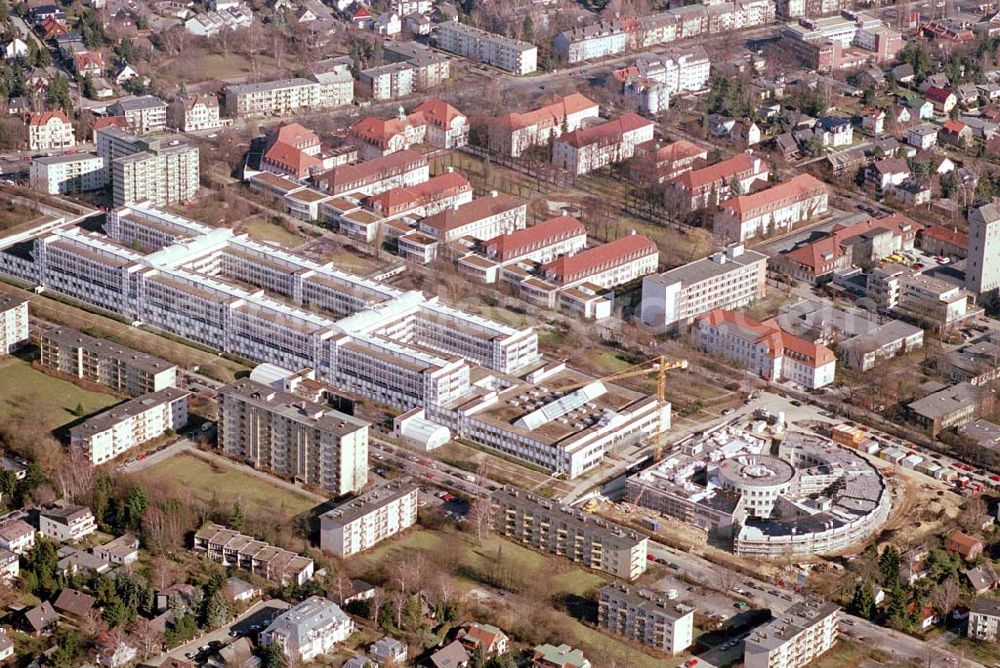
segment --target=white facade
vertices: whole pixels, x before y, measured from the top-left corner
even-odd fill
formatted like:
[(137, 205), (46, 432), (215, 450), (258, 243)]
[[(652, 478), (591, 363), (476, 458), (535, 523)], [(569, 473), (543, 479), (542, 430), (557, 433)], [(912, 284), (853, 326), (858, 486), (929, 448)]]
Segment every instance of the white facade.
[(170, 121), (172, 126), (185, 132), (192, 132), (222, 128), (226, 123), (220, 116), (220, 106), (215, 96), (203, 95), (190, 98), (178, 98), (170, 106)]
[(799, 668), (807, 665), (832, 647), (836, 641), (838, 634), (837, 627), (840, 608), (834, 604), (805, 601), (794, 605), (769, 623), (757, 628), (746, 638), (744, 648), (744, 667), (749, 668)]
[(29, 340), (29, 315), (27, 299), (4, 293), (0, 293), (0, 357), (14, 352)]
[(72, 148), (77, 144), (72, 123), (62, 112), (47, 112), (31, 115), (28, 122), (28, 139), (29, 149), (34, 150), (46, 151), (63, 150)]
[(440, 25), (438, 29), (438, 47), (446, 51), (520, 75), (528, 74), (537, 70), (537, 47), (529, 43), (505, 37), (456, 22), (449, 22)]
[(408, 63), (393, 63), (388, 65), (362, 70), (359, 80), (370, 89), (372, 100), (381, 101), (394, 99), (408, 95), (416, 91), (416, 70), (414, 66)]
[(1000, 207), (993, 202), (974, 209), (969, 215), (969, 245), (966, 272), (966, 289), (977, 294), (988, 293), (1000, 287)]
[(72, 194), (102, 189), (107, 185), (108, 177), (103, 158), (94, 154), (84, 153), (55, 156), (45, 156), (32, 159), (29, 181), (32, 188), (46, 194)]
[(321, 85), (317, 82), (301, 78), (252, 84), (233, 85), (226, 87), (225, 100), (226, 111), (229, 116), (236, 118), (260, 116), (281, 116), (312, 111), (322, 108)]
[(713, 222), (713, 232), (729, 241), (742, 242), (765, 234), (790, 230), (797, 223), (811, 220), (827, 211), (829, 194), (825, 184), (808, 174), (802, 174), (762, 191), (735, 197), (720, 203)]
[(120, 100), (108, 109), (112, 116), (121, 116), (125, 118), (127, 129), (135, 134), (141, 135), (161, 131), (166, 128), (167, 114), (167, 104), (161, 100), (152, 96), (133, 97)]
[(418, 498), (418, 487), (408, 482), (392, 482), (375, 488), (356, 498), (352, 499), (320, 516), (320, 548), (342, 558), (364, 551), (415, 524), (417, 520)]
[(94, 516), (88, 508), (80, 506), (72, 506), (65, 508), (59, 508), (52, 510), (43, 510), (40, 514), (40, 532), (42, 536), (61, 542), (78, 541), (94, 532), (97, 528)]
[(111, 460), (144, 443), (164, 435), (169, 431), (176, 432), (186, 426), (188, 421), (188, 393), (175, 388), (168, 388), (157, 392), (140, 397), (114, 407), (103, 413), (99, 414), (72, 428), (70, 432), (72, 446), (79, 448), (88, 455), (92, 464), (99, 465)]
[(635, 154), (635, 146), (653, 139), (655, 125), (633, 113), (627, 113), (603, 124), (566, 133), (555, 140), (552, 147), (552, 161), (554, 165), (577, 175), (583, 175), (608, 165), (625, 161)]
[(163, 138), (157, 139), (142, 139), (114, 127), (100, 128), (95, 134), (98, 155), (102, 157), (112, 188), (112, 200), (115, 206), (136, 202), (147, 201), (158, 206), (193, 199), (200, 186), (200, 167), (198, 147), (180, 140)]
[(287, 660), (302, 665), (331, 652), (337, 644), (345, 641), (354, 632), (354, 622), (336, 604), (322, 597), (312, 596), (278, 616), (260, 635), (260, 644), (265, 646), (274, 643), (278, 644)]
[(13, 520), (0, 525), (0, 547), (16, 554), (22, 555), (31, 550), (35, 545), (35, 531), (33, 527), (23, 520)]
[(693, 631), (694, 607), (679, 605), (660, 592), (632, 588), (625, 585), (610, 584), (600, 589), (599, 594), (598, 626), (611, 632), (653, 647), (672, 656), (684, 651), (693, 643)]
[(678, 323), (687, 324), (698, 316), (718, 308), (735, 309), (765, 297), (767, 256), (757, 252), (745, 250), (741, 244), (734, 244), (724, 251), (661, 274), (644, 278), (640, 309), (642, 322), (656, 331), (661, 331)]
[(629, 34), (622, 26), (618, 18), (614, 18), (609, 21), (603, 21), (593, 24), (575, 27), (557, 34), (553, 40), (554, 51), (569, 65), (592, 59), (597, 59), (622, 53), (626, 50), (629, 42)]

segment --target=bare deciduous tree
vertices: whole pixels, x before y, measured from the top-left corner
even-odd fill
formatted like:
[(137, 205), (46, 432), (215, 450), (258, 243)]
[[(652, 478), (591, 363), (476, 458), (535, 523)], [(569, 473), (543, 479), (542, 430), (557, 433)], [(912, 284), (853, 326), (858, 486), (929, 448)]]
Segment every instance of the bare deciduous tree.
[(931, 592), (930, 599), (932, 606), (943, 616), (949, 614), (957, 604), (961, 594), (960, 588), (954, 577), (949, 577), (938, 585), (934, 587)]

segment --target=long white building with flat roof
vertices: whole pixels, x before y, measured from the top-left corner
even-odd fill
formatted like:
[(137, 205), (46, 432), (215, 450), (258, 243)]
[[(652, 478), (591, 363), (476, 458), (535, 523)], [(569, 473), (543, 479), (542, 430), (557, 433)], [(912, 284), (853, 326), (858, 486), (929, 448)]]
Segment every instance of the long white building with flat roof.
[(164, 435), (169, 431), (176, 432), (188, 424), (188, 392), (171, 386), (121, 404), (88, 419), (70, 430), (71, 445), (79, 448), (87, 454), (92, 464), (100, 465), (144, 443)]
[(680, 324), (689, 324), (696, 317), (717, 309), (737, 309), (765, 296), (767, 255), (746, 249), (741, 244), (733, 244), (723, 251), (663, 273), (644, 277), (640, 310), (642, 322), (648, 327), (661, 331)]
[(520, 75), (528, 74), (537, 70), (537, 47), (530, 43), (510, 38), (456, 22), (447, 22), (440, 25), (437, 33), (438, 45), (440, 49)]
[(417, 523), (418, 497), (418, 487), (410, 481), (401, 480), (387, 483), (376, 487), (359, 496), (345, 502), (320, 516), (320, 548), (343, 558), (364, 551)]

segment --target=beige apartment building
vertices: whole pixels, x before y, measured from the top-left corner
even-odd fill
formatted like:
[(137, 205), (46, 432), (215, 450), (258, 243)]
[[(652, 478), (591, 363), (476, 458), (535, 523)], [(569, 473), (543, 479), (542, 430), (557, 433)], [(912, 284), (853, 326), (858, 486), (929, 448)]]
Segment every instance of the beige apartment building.
[(397, 480), (379, 486), (355, 498), (351, 499), (320, 516), (320, 548), (343, 558), (364, 551), (415, 524), (417, 520), (418, 500), (418, 486), (407, 480)]
[(367, 482), (369, 424), (291, 393), (280, 391), (248, 379), (241, 379), (220, 388), (220, 418), (218, 428), (218, 443), (227, 454), (237, 457), (260, 469), (287, 476), (303, 483), (320, 487), (336, 495), (355, 493), (361, 490)]
[(616, 524), (508, 486), (493, 493), (493, 503), (497, 508), (495, 525), (498, 533), (509, 538), (529, 545), (539, 550), (565, 557), (588, 567), (605, 572), (625, 580), (636, 580), (647, 568), (647, 537)]
[(59, 328), (42, 331), (40, 338), (40, 364), (78, 378), (107, 386), (116, 391), (133, 396), (141, 396), (176, 386), (177, 367), (162, 359), (68, 328)]
[(794, 605), (768, 623), (754, 630), (745, 640), (744, 659), (744, 668), (799, 668), (807, 665), (834, 646), (838, 635), (837, 626), (840, 609), (838, 605), (828, 602), (804, 601)]

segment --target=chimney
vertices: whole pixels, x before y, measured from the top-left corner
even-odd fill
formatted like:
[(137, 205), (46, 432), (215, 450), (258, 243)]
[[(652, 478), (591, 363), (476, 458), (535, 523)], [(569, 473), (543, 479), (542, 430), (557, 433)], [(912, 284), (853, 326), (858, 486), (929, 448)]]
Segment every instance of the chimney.
[(454, 168), (452, 166), (448, 166), (446, 169), (447, 174), (448, 173), (452, 173), (454, 172)]
[(495, 190), (491, 190), (490, 193), (490, 197), (494, 198), (498, 197), (498, 191)]

